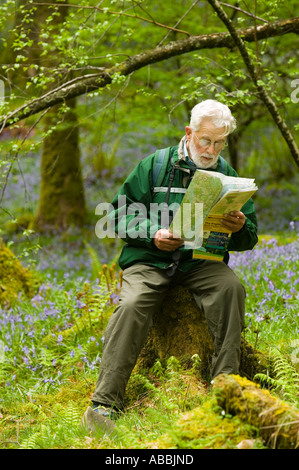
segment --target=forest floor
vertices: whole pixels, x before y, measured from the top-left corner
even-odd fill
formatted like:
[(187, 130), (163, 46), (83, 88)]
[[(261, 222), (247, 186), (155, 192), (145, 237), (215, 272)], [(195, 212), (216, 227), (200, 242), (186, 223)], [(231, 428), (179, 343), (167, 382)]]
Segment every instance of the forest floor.
[[(127, 389), (125, 411), (118, 421), (116, 435), (109, 436), (100, 432), (96, 437), (81, 425), (82, 416), (90, 402), (100, 367), (103, 334), (110, 315), (118, 302), (120, 285), (118, 271), (114, 263), (103, 264), (95, 249), (75, 233), (49, 240), (38, 238), (22, 243), (16, 240), (13, 246), (20, 257), (27, 260), (37, 279), (37, 290), (32, 298), (22, 298), (9, 308), (1, 309), (0, 320), (1, 329), (0, 338), (1, 351), (0, 362), (1, 385), (0, 390), (0, 447), (8, 449), (166, 449), (235, 449), (247, 445), (253, 448), (267, 448), (255, 427), (225, 412), (215, 405), (215, 399), (209, 383), (198, 376), (195, 363), (193, 370), (185, 371), (173, 357), (164, 366), (158, 362), (146, 376), (133, 373)], [(298, 384), (299, 342), (299, 296), (298, 292), (299, 242), (296, 230), (290, 230), (282, 236), (261, 236), (258, 246), (251, 252), (232, 253), (229, 264), (247, 287), (245, 337), (254, 347), (275, 358), (276, 376), (263, 376), (258, 382), (271, 389), (271, 393), (295, 408), (299, 408)]]

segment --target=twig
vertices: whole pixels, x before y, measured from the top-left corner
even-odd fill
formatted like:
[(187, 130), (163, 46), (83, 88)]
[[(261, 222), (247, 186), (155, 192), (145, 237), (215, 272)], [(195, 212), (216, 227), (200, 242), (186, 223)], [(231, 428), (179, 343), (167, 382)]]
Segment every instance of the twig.
[[(260, 78), (261, 75), (260, 62), (259, 47), (257, 37), (257, 27), (256, 16), (254, 18), (255, 36), (255, 47), (256, 51), (257, 67), (258, 67), (257, 74)], [(257, 0), (254, 0), (254, 11), (256, 15), (257, 8)]]
[(239, 11), (247, 16), (254, 18), (265, 23), (268, 23), (268, 21), (260, 17), (256, 16), (255, 15), (240, 8), (236, 6), (228, 4), (224, 2), (218, 2), (222, 5), (233, 9), (237, 11)]
[(299, 423), (299, 420), (295, 420), (297, 421), (294, 421), (283, 423), (278, 424), (274, 425), (265, 426), (261, 426), (260, 429), (264, 429), (273, 428), (277, 427), (286, 426)]
[(21, 147), (34, 128), (40, 121), (43, 117), (49, 110), (51, 108), (47, 108), (41, 115), (34, 123), (27, 132), (22, 141), (18, 149), (12, 159), (10, 163), (10, 166), (6, 174), (5, 178), (4, 185), (2, 188), (0, 199), (0, 205), (2, 201), (7, 184), (8, 180), (8, 179), (12, 169), (14, 161), (18, 158), (19, 152)]
[[(177, 27), (181, 22), (188, 14), (194, 7), (199, 1), (200, 0), (195, 0), (192, 4), (188, 9), (176, 23), (174, 26), (174, 28), (178, 28)], [(171, 31), (169, 31), (159, 43), (158, 46), (160, 46), (168, 37)]]

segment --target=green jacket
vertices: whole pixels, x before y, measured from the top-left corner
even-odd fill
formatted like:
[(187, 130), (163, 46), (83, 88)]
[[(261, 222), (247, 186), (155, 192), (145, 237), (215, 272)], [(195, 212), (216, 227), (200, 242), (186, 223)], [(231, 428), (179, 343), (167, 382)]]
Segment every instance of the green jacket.
[[(161, 228), (160, 220), (150, 220), (150, 204), (155, 203), (159, 204), (165, 201), (165, 193), (160, 192), (154, 193), (152, 188), (153, 182), (154, 158), (155, 154), (151, 154), (140, 162), (128, 177), (112, 201), (114, 209), (109, 218), (113, 220), (115, 225), (115, 231), (126, 243), (123, 248), (119, 261), (120, 268), (124, 269), (136, 263), (141, 263), (155, 266), (166, 269), (173, 263), (171, 252), (167, 252), (157, 249), (154, 244), (151, 235)], [(253, 202), (251, 198), (243, 207), (242, 211), (246, 217), (245, 226), (238, 232), (232, 234), (227, 251), (243, 251), (252, 249), (257, 242), (257, 221)], [(197, 259), (192, 259), (192, 249), (179, 248), (182, 252), (179, 269), (183, 271), (188, 271), (197, 263), (203, 262)], [(178, 159), (178, 146), (170, 147), (170, 156), (166, 172), (161, 186), (167, 187), (172, 166), (171, 157), (174, 164)], [(172, 188), (187, 188), (191, 180), (186, 182), (186, 172), (175, 170)], [(230, 176), (238, 176), (234, 169), (223, 159), (224, 165), (220, 165), (220, 158), (216, 170)], [(139, 210), (134, 214), (127, 214), (127, 207), (134, 203), (142, 203), (145, 209), (143, 214)], [(185, 193), (171, 192), (169, 198), (168, 204), (181, 203)], [(125, 196), (126, 206), (120, 204), (119, 196)], [(179, 165), (186, 169), (190, 168), (186, 162), (182, 161)], [(223, 261), (228, 262), (229, 256), (227, 252)], [(136, 216), (138, 212), (138, 224), (136, 227)], [(138, 228), (138, 237), (135, 236)]]

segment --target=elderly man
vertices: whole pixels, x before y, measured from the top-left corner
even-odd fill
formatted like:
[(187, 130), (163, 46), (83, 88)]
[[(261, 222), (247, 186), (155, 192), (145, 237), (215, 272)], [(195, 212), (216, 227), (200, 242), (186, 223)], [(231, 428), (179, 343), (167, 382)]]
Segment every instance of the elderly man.
[[(222, 262), (194, 259), (191, 250), (184, 247), (182, 239), (174, 237), (167, 228), (158, 224), (153, 227), (153, 219), (148, 216), (139, 221), (139, 230), (136, 238), (136, 225), (130, 228), (128, 223), (133, 217), (129, 215), (123, 216), (123, 208), (118, 205), (121, 196), (127, 206), (134, 203), (142, 203), (149, 210), (153, 201), (159, 204), (167, 200), (168, 204), (181, 203), (184, 195), (182, 189), (187, 188), (197, 168), (220, 172), (230, 176), (237, 176), (236, 172), (219, 154), (226, 144), (226, 138), (236, 127), (235, 121), (228, 107), (214, 100), (207, 100), (195, 106), (192, 111), (190, 125), (185, 127), (185, 135), (177, 146), (171, 147), (166, 154), (168, 159), (160, 186), (156, 188), (153, 180), (157, 172), (157, 161), (154, 154), (142, 160), (128, 177), (112, 202), (115, 209), (112, 215), (115, 222), (115, 229), (126, 242), (120, 257), (119, 264), (123, 270), (123, 281), (119, 304), (112, 315), (104, 336), (104, 344), (99, 377), (93, 397), (93, 410), (89, 407), (87, 419), (88, 424), (94, 420), (99, 423), (106, 418), (115, 419), (123, 406), (123, 399), (127, 383), (152, 324), (153, 313), (159, 308), (168, 288), (177, 285), (184, 286), (192, 291), (196, 300), (204, 311), (214, 343), (214, 354), (212, 360), (211, 379), (221, 373), (239, 373), (241, 331), (244, 323), (245, 289), (237, 277), (228, 266), (228, 252)], [(233, 232), (227, 250), (241, 251), (252, 249), (257, 242), (257, 223), (253, 201), (250, 199), (239, 212), (227, 214), (223, 219), (222, 224)]]

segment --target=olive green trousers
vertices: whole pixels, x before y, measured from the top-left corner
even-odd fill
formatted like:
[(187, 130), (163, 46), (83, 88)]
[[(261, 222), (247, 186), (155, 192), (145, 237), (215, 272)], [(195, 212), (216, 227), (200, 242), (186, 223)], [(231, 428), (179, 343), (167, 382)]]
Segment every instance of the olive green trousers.
[(181, 285), (191, 290), (197, 303), (204, 311), (210, 333), (214, 342), (214, 350), (211, 369), (211, 379), (222, 373), (238, 373), (240, 358), (240, 350), (241, 334), (244, 324), (245, 302), (245, 288), (231, 269), (224, 262), (210, 261), (202, 261), (187, 273), (177, 270), (172, 277), (168, 276), (166, 270), (142, 264), (136, 264), (124, 270), (122, 286), (119, 303), (111, 317), (104, 335), (104, 343), (99, 376), (92, 400), (99, 403), (122, 408), (126, 386), (151, 327), (153, 314), (160, 306), (168, 289), (176, 285)]

